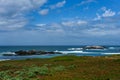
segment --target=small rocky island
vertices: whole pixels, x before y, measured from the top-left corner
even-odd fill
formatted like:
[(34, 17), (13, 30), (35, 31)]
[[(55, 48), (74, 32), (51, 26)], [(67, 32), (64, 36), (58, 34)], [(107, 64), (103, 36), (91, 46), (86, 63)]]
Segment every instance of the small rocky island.
[(105, 49), (107, 47), (101, 46), (87, 46), (82, 49)]

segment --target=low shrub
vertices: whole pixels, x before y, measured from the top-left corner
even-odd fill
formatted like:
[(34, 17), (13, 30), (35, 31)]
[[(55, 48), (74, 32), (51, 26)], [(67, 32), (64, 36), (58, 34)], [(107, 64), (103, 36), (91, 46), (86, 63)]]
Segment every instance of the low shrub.
[(66, 69), (65, 66), (59, 65), (61, 66), (57, 66), (52, 69), (55, 71), (64, 71)]
[(69, 69), (75, 69), (77, 66), (73, 64), (66, 67)]

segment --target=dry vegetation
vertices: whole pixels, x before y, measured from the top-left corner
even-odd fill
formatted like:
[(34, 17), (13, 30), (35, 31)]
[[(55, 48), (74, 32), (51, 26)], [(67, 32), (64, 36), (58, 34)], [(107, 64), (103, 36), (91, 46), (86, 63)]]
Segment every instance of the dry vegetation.
[(86, 57), (68, 56), (64, 56), (47, 59), (30, 59), (22, 60), (4, 61), (0, 62), (0, 80), (119, 80), (120, 78), (120, 56), (118, 55), (114, 56), (110, 56), (96, 57)]

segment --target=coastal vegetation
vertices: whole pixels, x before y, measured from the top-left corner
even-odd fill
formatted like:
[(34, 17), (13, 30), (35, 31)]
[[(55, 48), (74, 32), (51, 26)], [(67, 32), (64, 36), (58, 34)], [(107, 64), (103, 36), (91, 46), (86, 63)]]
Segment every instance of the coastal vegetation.
[(119, 80), (120, 78), (120, 55), (116, 55), (112, 56), (100, 56), (96, 57), (80, 56), (82, 57), (74, 56), (62, 56), (46, 59), (31, 59), (19, 60), (1, 61), (0, 64), (0, 80)]

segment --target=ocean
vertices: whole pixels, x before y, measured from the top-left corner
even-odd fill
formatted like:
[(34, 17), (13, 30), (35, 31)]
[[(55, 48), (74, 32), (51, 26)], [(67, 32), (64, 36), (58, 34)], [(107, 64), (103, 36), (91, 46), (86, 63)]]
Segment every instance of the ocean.
[[(105, 45), (106, 49), (101, 49), (91, 50), (93, 49), (89, 50), (82, 50), (80, 49), (86, 46), (0, 46), (0, 60), (13, 60), (22, 59), (37, 58), (49, 58), (57, 56), (69, 55), (84, 56), (98, 56), (113, 55), (120, 54), (120, 46), (106, 46)], [(59, 51), (63, 53), (66, 53), (64, 54), (53, 54), (37, 55), (21, 56), (4, 56), (1, 54), (5, 53), (9, 53), (7, 52), (12, 53), (16, 51), (20, 51), (18, 50), (35, 50), (50, 51)]]

